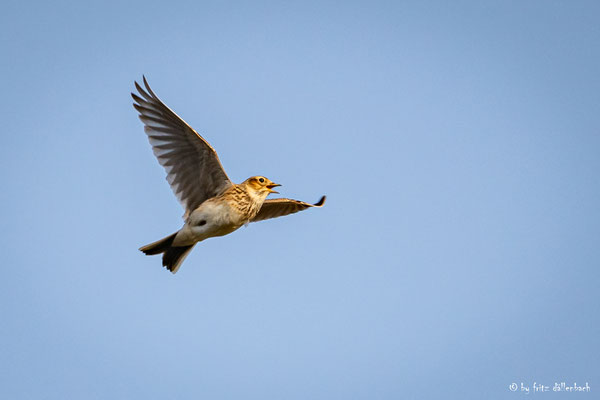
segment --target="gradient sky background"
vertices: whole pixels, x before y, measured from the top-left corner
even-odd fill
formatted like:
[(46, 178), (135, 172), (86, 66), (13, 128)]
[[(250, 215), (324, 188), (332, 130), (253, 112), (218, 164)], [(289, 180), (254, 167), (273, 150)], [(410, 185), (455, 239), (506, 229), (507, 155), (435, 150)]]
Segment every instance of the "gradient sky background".
[[(600, 7), (598, 2), (285, 2), (44, 2), (4, 1), (0, 21), (2, 138), (2, 258), (0, 346), (0, 397), (8, 399), (518, 399), (525, 394), (509, 392), (510, 383), (588, 382), (594, 392), (576, 397), (590, 399), (600, 390), (600, 212)], [(137, 248), (178, 230), (183, 212), (154, 157), (128, 94), (144, 73), (156, 93), (215, 147), (229, 176), (237, 182), (259, 173), (283, 184), (281, 195), (313, 202), (328, 194), (325, 208), (248, 226), (229, 236), (198, 244), (175, 277), (160, 267), (160, 258), (143, 256)], [(549, 398), (573, 397), (565, 392)]]

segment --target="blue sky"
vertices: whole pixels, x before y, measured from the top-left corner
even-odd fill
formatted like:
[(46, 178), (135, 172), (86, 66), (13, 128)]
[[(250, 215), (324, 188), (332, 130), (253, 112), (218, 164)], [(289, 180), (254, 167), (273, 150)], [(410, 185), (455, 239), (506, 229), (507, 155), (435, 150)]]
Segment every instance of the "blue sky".
[[(2, 230), (3, 256), (0, 396), (12, 399), (167, 399), (387, 399), (410, 398), (512, 399), (524, 396), (509, 390), (510, 383), (588, 383), (595, 392), (600, 382), (599, 251), (600, 89), (600, 7), (594, 2), (170, 2), (8, 2), (0, 16), (2, 135)], [(237, 183), (258, 173), (282, 184), (281, 195), (313, 202), (326, 193), (326, 207), (248, 226), (226, 237), (199, 243), (175, 277), (160, 267), (160, 258), (143, 256), (138, 247), (178, 230), (183, 212), (152, 153), (128, 94), (144, 73), (156, 94), (214, 145), (229, 176)]]

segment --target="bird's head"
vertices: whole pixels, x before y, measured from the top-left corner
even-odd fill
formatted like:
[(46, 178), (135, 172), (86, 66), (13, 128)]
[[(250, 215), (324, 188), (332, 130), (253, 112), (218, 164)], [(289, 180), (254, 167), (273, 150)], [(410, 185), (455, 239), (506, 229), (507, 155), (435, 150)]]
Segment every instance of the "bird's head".
[(265, 194), (267, 195), (271, 193), (279, 193), (276, 191), (272, 190), (273, 188), (281, 185), (273, 182), (267, 178), (262, 176), (256, 176), (248, 178), (245, 182), (246, 186), (252, 190), (260, 194)]

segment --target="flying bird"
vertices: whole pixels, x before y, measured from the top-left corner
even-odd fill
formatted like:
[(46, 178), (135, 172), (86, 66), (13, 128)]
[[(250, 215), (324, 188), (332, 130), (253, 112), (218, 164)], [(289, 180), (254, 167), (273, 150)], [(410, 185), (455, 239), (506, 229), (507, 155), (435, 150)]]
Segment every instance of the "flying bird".
[(322, 207), (325, 202), (325, 195), (315, 204), (284, 198), (266, 199), (270, 193), (279, 193), (272, 189), (280, 185), (263, 176), (253, 176), (236, 185), (229, 179), (222, 166), (216, 152), (204, 138), (162, 102), (151, 89), (145, 77), (143, 78), (145, 89), (135, 82), (139, 96), (133, 93), (134, 107), (138, 112), (155, 155), (167, 173), (167, 179), (173, 191), (185, 210), (183, 227), (178, 231), (162, 239), (142, 247), (138, 249), (147, 255), (162, 255), (162, 265), (173, 273), (177, 272), (185, 258), (197, 243), (211, 237), (224, 236), (249, 223), (287, 215), (313, 207)]

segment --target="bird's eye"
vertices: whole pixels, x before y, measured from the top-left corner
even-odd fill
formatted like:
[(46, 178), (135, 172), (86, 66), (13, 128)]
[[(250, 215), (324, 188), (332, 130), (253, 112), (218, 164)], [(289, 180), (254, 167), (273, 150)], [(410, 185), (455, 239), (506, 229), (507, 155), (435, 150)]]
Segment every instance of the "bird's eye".
[(260, 177), (262, 178), (259, 178), (259, 182), (262, 183), (266, 182), (265, 181), (264, 178)]

